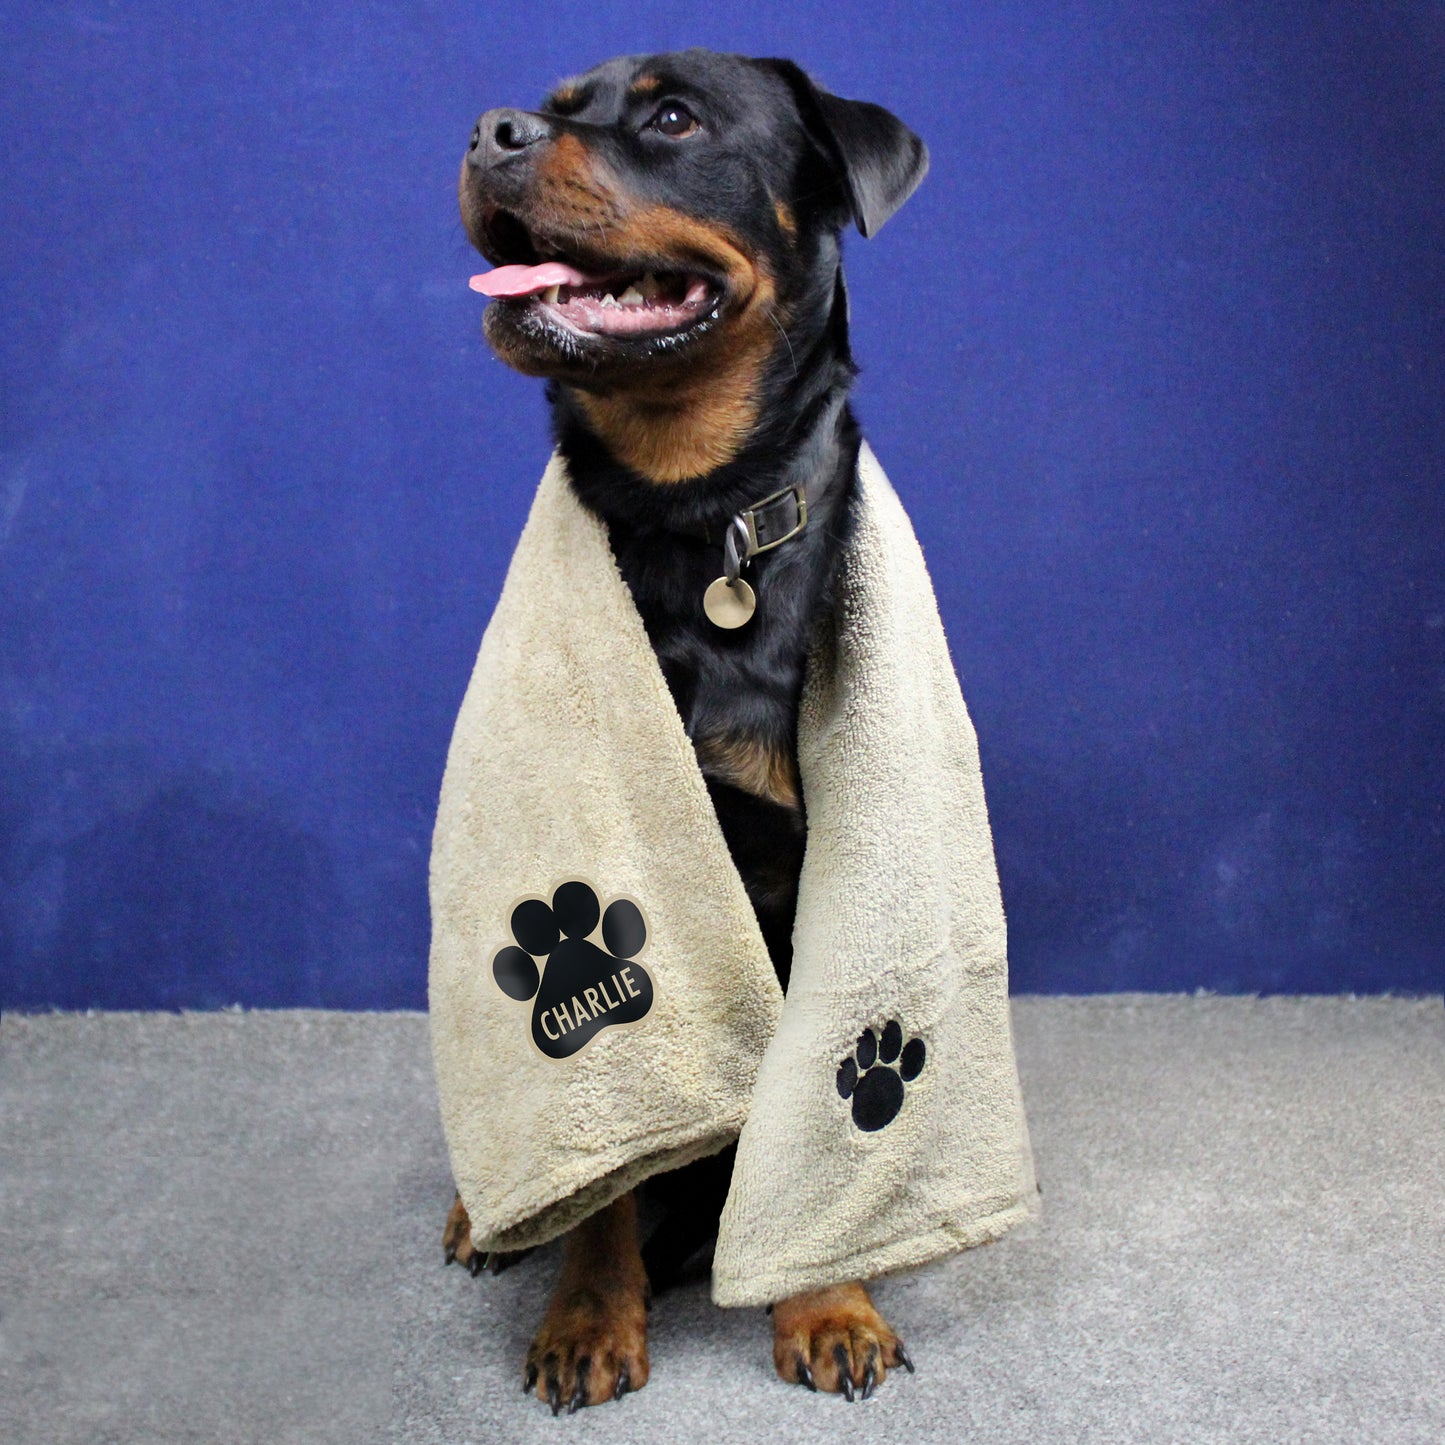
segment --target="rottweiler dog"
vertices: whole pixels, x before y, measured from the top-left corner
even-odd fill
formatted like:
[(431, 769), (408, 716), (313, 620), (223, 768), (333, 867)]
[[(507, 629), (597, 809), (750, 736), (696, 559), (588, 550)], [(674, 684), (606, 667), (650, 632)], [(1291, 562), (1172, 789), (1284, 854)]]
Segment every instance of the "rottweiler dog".
[[(784, 989), (807, 823), (795, 755), (796, 719), (805, 662), (849, 528), (860, 432), (847, 398), (854, 378), (840, 235), (849, 223), (871, 237), (921, 182), (928, 164), (925, 144), (885, 108), (828, 94), (791, 61), (693, 51), (615, 58), (557, 87), (537, 110), (491, 109), (476, 122), (460, 173), (459, 202), (468, 237), (495, 269), (471, 283), (490, 298), (483, 333), (498, 357), (522, 373), (547, 379), (556, 441), (580, 500), (600, 515), (675, 700)], [(647, 1383), (646, 1306), (714, 1236), (732, 1162), (727, 1153), (651, 1181), (663, 1217), (643, 1249), (632, 1195), (602, 1210), (567, 1236), (561, 1275), (526, 1362), (524, 1388), (558, 1411), (615, 1399)], [(908, 1355), (859, 1282), (778, 1300), (772, 1310), (775, 1367), (784, 1380), (865, 1399)], [(445, 1257), (480, 1267), (459, 1198), (444, 1231)]]

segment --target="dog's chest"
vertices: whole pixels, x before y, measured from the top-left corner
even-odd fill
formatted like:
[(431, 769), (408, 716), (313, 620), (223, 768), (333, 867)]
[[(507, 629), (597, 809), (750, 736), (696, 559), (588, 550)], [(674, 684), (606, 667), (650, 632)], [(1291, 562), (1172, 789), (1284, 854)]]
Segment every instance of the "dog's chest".
[(805, 543), (757, 558), (746, 574), (759, 599), (754, 617), (741, 628), (725, 630), (708, 621), (701, 604), (704, 591), (722, 572), (721, 549), (668, 534), (614, 524), (608, 527), (620, 571), (630, 590), (690, 738), (712, 736), (764, 739), (791, 744), (807, 655), (820, 596), (816, 566)]

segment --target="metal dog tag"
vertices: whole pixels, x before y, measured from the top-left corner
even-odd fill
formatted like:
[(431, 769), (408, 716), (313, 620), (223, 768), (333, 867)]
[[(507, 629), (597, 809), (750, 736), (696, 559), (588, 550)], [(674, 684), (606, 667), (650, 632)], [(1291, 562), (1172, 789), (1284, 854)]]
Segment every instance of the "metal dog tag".
[(731, 583), (725, 575), (713, 581), (704, 592), (703, 605), (708, 619), (718, 627), (731, 630), (745, 625), (752, 617), (756, 608), (756, 596), (750, 585), (742, 577)]

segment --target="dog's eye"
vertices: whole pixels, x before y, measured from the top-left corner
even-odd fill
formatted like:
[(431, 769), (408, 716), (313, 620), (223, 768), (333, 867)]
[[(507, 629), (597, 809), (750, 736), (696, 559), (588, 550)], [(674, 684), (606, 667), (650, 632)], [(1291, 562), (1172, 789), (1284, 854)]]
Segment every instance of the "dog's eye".
[(697, 119), (687, 107), (678, 102), (668, 102), (659, 108), (648, 124), (651, 128), (668, 137), (676, 139), (692, 135), (700, 128)]

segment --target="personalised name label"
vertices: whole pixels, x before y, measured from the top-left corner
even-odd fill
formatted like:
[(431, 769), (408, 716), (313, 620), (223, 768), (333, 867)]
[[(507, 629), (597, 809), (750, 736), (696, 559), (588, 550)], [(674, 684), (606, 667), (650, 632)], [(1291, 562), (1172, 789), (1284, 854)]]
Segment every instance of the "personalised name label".
[(630, 1000), (642, 997), (642, 990), (637, 987), (631, 966), (624, 966), (620, 971), (612, 974), (608, 979), (599, 981), (596, 987), (583, 987), (581, 998), (574, 994), (569, 1003), (561, 1002), (542, 1012), (536, 1021), (549, 1040), (560, 1041), (565, 1033), (570, 1035), (585, 1024), (624, 1007)]
[[(560, 885), (549, 904), (538, 898), (524, 899), (513, 908), (510, 928), (517, 943), (500, 948), (493, 959), (492, 976), (501, 990), (516, 1001), (534, 1000), (531, 1027), (534, 1044), (548, 1058), (563, 1059), (575, 1054), (606, 1026), (638, 1022), (652, 1009), (653, 985), (647, 970), (634, 958), (647, 941), (647, 925), (637, 904), (628, 898), (616, 898), (601, 915), (597, 895), (588, 884), (576, 880)], [(591, 939), (601, 916), (602, 948)], [(546, 958), (541, 970), (536, 957)]]

